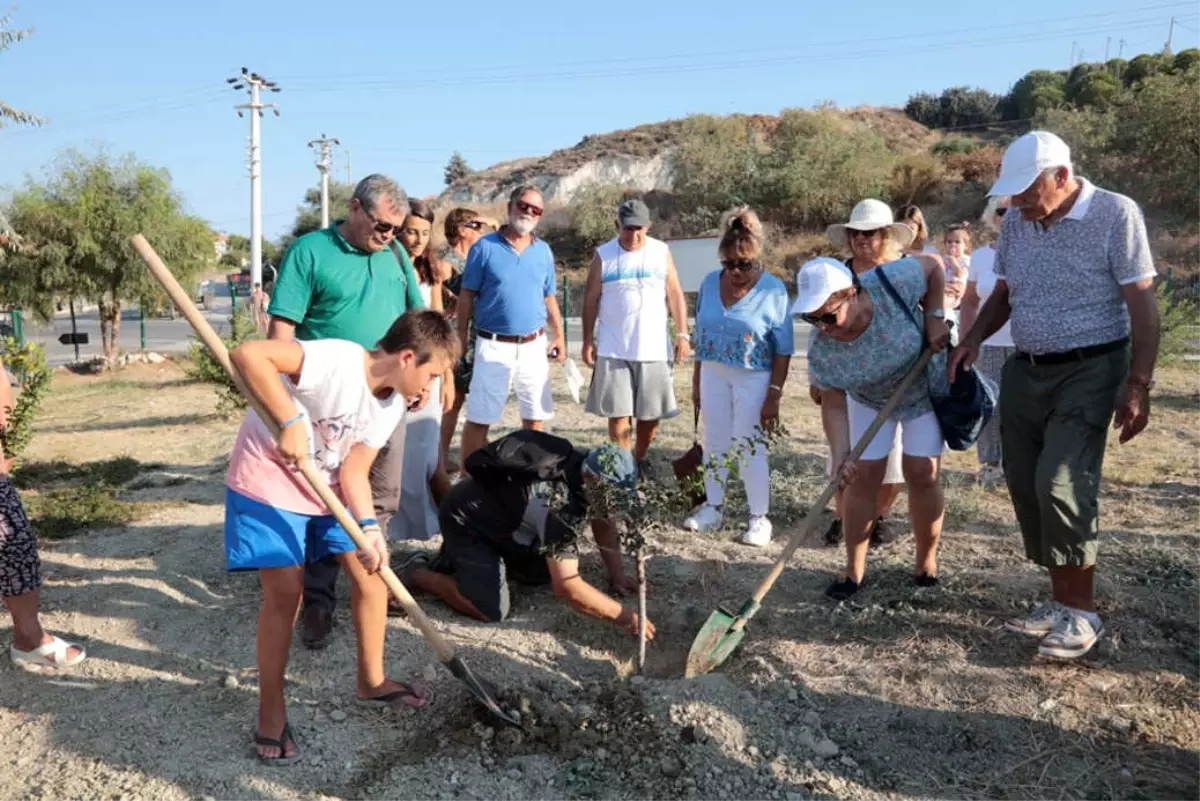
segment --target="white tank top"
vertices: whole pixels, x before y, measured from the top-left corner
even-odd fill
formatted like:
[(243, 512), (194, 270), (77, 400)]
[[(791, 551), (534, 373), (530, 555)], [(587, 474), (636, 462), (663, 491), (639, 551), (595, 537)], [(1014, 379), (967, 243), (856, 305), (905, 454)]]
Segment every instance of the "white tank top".
[(595, 340), (598, 356), (633, 361), (669, 361), (671, 351), (667, 324), (668, 318), (666, 290), (668, 247), (663, 241), (647, 237), (644, 246), (635, 252), (624, 251), (616, 238), (597, 248), (596, 252), (601, 261), (601, 278), (602, 286)]

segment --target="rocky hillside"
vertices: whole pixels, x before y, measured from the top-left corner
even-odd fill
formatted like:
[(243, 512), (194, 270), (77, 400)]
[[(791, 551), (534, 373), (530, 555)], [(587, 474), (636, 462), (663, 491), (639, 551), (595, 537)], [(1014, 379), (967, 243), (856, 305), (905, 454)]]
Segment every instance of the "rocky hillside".
[[(670, 120), (583, 138), (578, 144), (546, 155), (503, 162), (475, 172), (448, 187), (441, 199), (448, 203), (488, 203), (504, 199), (511, 188), (529, 182), (542, 188), (547, 200), (568, 203), (580, 189), (597, 184), (617, 184), (642, 192), (671, 188), (670, 152), (683, 124), (683, 120)], [(848, 118), (880, 132), (894, 150), (905, 152), (924, 149), (941, 135), (907, 118), (901, 109), (860, 107), (841, 112)], [(755, 115), (747, 118), (765, 139), (769, 139), (779, 119), (775, 116)]]

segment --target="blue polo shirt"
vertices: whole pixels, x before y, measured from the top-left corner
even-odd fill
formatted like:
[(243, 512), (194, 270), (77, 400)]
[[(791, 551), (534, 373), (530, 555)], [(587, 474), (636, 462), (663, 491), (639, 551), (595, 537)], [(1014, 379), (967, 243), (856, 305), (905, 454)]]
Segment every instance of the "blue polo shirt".
[(525, 336), (545, 326), (547, 318), (545, 298), (555, 293), (556, 281), (554, 258), (550, 247), (538, 237), (523, 251), (518, 253), (499, 231), (480, 239), (469, 251), (463, 276), (462, 288), (476, 292), (473, 310), (477, 329), (499, 334)]

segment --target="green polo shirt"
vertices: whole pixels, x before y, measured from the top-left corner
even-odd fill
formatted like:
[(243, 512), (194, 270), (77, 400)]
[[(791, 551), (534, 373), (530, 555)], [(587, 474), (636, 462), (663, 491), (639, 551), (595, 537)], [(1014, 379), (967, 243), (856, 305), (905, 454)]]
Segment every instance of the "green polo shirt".
[(391, 247), (369, 254), (350, 245), (338, 231), (339, 219), (330, 227), (301, 236), (289, 248), (280, 268), (269, 308), (270, 315), (294, 322), (296, 339), (311, 340), (332, 338), (353, 341), (368, 349), (374, 348), (396, 319), (407, 311), (424, 307), (413, 265), (402, 248), (398, 248), (399, 262)]

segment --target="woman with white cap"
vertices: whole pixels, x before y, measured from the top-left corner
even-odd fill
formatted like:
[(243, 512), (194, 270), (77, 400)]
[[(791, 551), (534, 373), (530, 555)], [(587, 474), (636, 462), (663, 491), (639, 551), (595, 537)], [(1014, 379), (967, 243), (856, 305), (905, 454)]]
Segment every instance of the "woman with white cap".
[[(974, 249), (961, 308), (962, 331), (969, 331), (975, 320), (981, 307), (994, 290), (997, 280), (994, 269), (997, 252), (990, 245)], [(1002, 450), (1000, 434), (999, 406), (983, 429), (976, 444), (979, 467), (978, 482), (988, 488), (1003, 483)], [(997, 332), (983, 342), (977, 366), (981, 373), (1000, 387), (1003, 364), (1016, 352), (1009, 323), (1005, 322)], [(994, 234), (999, 234), (1001, 221), (1008, 205), (1008, 198), (991, 197), (980, 219)]]
[[(730, 215), (717, 251), (722, 267), (705, 277), (697, 295), (694, 337), (695, 362), (692, 394), (693, 404), (700, 409), (704, 431), (704, 450), (707, 457), (721, 459), (732, 446), (735, 438), (754, 438), (758, 428), (772, 429), (778, 421), (781, 398), (793, 351), (793, 323), (788, 314), (788, 290), (780, 279), (763, 271), (761, 257), (764, 243), (762, 225), (753, 211), (743, 207)], [(770, 477), (765, 446), (757, 444), (746, 458), (740, 469), (749, 509), (748, 528), (739, 541), (754, 546), (767, 546), (773, 536), (769, 518)], [(724, 524), (724, 485), (728, 471), (723, 469), (705, 477), (707, 501), (682, 524), (691, 531), (714, 531)]]
[[(808, 351), (809, 369), (820, 386), (843, 390), (848, 395), (847, 406), (851, 441), (860, 439), (926, 345), (938, 352), (946, 348), (950, 335), (944, 319), (945, 275), (940, 263), (930, 256), (919, 255), (887, 264), (859, 276), (836, 260), (821, 257), (804, 264), (797, 276), (798, 295), (791, 311), (821, 331)], [(841, 602), (854, 594), (864, 581), (869, 534), (897, 425), (902, 422), (902, 470), (909, 489), (910, 515), (916, 540), (916, 566), (914, 580), (920, 587), (937, 585), (937, 551), (945, 505), (939, 477), (944, 440), (930, 400), (931, 383), (940, 389), (946, 380), (943, 358), (940, 366), (930, 365), (927, 380), (914, 382), (857, 462), (834, 465), (846, 490), (844, 527), (847, 561), (845, 573), (826, 590), (826, 596)]]
[[(912, 228), (894, 221), (890, 207), (882, 201), (868, 198), (861, 201), (853, 208), (848, 222), (830, 225), (826, 233), (834, 246), (852, 254), (844, 263), (859, 277), (879, 266), (899, 259), (913, 237)], [(826, 437), (830, 447), (829, 470), (843, 461), (851, 449), (846, 394), (842, 390), (823, 387), (816, 383), (810, 370), (810, 397), (821, 407)], [(871, 530), (870, 541), (872, 545), (886, 545), (898, 539), (897, 527), (888, 518), (904, 482), (900, 454), (900, 429), (897, 425), (895, 444), (887, 461), (887, 466), (876, 504), (876, 518)], [(844, 491), (839, 491), (836, 500), (835, 517), (825, 536), (826, 545), (837, 545), (843, 538), (843, 517)], [(815, 325), (810, 331), (809, 350), (820, 331)]]

